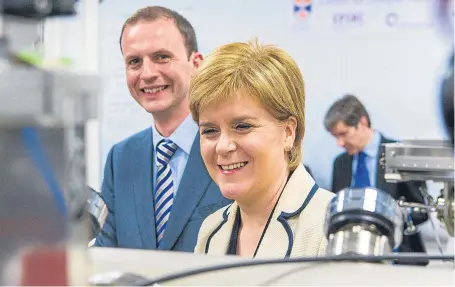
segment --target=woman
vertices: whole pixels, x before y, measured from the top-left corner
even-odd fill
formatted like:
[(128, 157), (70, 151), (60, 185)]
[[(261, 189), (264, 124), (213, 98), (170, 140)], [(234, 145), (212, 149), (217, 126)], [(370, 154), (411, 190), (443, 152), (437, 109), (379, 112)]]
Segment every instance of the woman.
[(305, 127), (305, 99), (303, 78), (297, 65), (287, 53), (273, 46), (261, 46), (257, 42), (247, 43), (232, 43), (218, 48), (208, 57), (192, 81), (189, 100), (192, 115), (200, 129), (201, 154), (207, 169), (225, 197), (234, 200), (233, 204), (220, 210), (206, 218), (201, 227), (195, 252), (211, 254), (232, 254), (250, 257), (271, 257), (278, 258), (298, 256), (314, 256), (325, 254), (326, 241), (323, 230), (326, 208), (334, 194), (318, 187), (303, 166), (301, 146)]

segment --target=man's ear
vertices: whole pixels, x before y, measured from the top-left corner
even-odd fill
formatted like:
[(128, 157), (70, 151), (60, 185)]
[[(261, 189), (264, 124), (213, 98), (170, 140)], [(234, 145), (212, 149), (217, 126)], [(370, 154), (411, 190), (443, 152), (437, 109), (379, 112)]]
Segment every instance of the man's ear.
[(366, 116), (362, 116), (359, 121), (359, 123), (366, 127), (368, 127), (368, 120)]
[(190, 60), (192, 63), (195, 69), (199, 68), (199, 67), (202, 63), (203, 59), (203, 55), (199, 52), (193, 52), (191, 56)]

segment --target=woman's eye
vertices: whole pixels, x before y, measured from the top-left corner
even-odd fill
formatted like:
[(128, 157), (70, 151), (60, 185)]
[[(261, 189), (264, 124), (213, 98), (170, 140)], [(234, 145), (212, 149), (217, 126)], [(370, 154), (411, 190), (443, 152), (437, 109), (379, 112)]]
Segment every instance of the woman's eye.
[(244, 123), (240, 123), (236, 125), (235, 128), (239, 130), (246, 130), (251, 128), (252, 126), (252, 125)]

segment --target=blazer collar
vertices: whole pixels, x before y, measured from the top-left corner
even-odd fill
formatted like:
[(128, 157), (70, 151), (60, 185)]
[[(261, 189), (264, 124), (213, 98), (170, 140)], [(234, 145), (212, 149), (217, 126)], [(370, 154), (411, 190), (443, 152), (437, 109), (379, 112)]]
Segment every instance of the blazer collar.
[[(288, 222), (289, 218), (293, 217), (301, 213), (311, 200), (319, 187), (315, 183), (313, 179), (301, 163), (291, 176), (286, 185), (274, 211), (269, 225), (256, 255), (257, 258), (263, 258), (267, 257), (280, 258), (288, 257), (292, 249), (294, 238), (292, 229)], [(206, 253), (209, 249), (211, 254), (224, 255), (226, 253), (235, 221), (236, 215), (238, 209), (238, 205), (235, 201), (226, 211), (223, 215), (223, 219), (220, 224), (209, 237), (206, 248)], [(282, 240), (287, 238), (289, 240)]]
[(311, 177), (302, 164), (300, 164), (293, 173), (289, 179), (284, 189), (280, 199), (275, 210), (274, 214), (281, 214), (282, 212), (291, 214), (296, 212), (300, 213), (303, 203), (310, 193), (315, 183), (314, 179)]

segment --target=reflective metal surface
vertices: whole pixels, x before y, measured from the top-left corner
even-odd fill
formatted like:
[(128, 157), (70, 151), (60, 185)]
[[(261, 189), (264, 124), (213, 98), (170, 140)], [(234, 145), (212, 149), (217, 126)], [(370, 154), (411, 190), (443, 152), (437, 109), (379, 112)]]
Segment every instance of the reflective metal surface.
[(385, 179), (390, 182), (394, 182), (416, 180), (454, 181), (454, 163), (453, 148), (450, 142), (446, 141), (432, 140), (411, 140), (397, 143), (393, 143), (383, 144), (382, 163), (382, 167), (385, 172)]
[(438, 207), (437, 210), (438, 219), (443, 222), (450, 236), (454, 236), (454, 225), (455, 220), (454, 219), (455, 215), (454, 204), (455, 206), (454, 199), (454, 186), (453, 182), (451, 183), (446, 183), (442, 192), (443, 194), (437, 199), (436, 203)]
[(90, 196), (88, 200), (87, 199), (87, 204), (86, 209), (92, 217), (92, 235), (94, 238), (101, 229), (106, 219), (108, 212), (107, 207), (104, 202), (99, 192), (96, 191), (90, 188)]
[[(348, 188), (342, 190), (333, 198), (328, 207), (326, 216), (325, 227), (327, 238), (332, 241), (332, 247), (337, 250), (340, 241), (347, 242), (341, 250), (357, 250), (356, 252), (364, 251), (372, 252), (367, 254), (378, 255), (374, 252), (387, 252), (399, 246), (402, 240), (404, 220), (402, 212), (398, 204), (391, 196), (384, 192), (375, 188), (366, 188), (358, 189)], [(331, 250), (327, 252), (340, 252)], [(349, 248), (348, 244), (354, 246)], [(388, 240), (383, 240), (384, 236)], [(370, 235), (364, 235), (370, 232)]]
[(387, 236), (383, 235), (376, 227), (375, 225), (361, 224), (350, 224), (335, 233), (330, 235), (328, 239), (327, 255), (355, 254), (370, 255), (382, 255), (392, 252), (391, 246)]
[[(441, 195), (435, 200), (423, 191), (422, 192), (428, 203), (417, 210), (411, 209), (412, 212), (436, 212), (439, 220), (444, 225), (450, 236), (454, 236), (454, 169), (454, 150), (451, 142), (439, 140), (409, 140), (398, 143), (393, 143), (383, 144), (383, 151), (381, 157), (381, 167), (384, 171), (386, 181), (391, 182), (409, 181), (414, 180), (425, 181), (429, 180), (444, 183), (444, 187), (441, 191)], [(399, 204), (404, 207), (412, 207), (413, 203), (403, 202)]]

